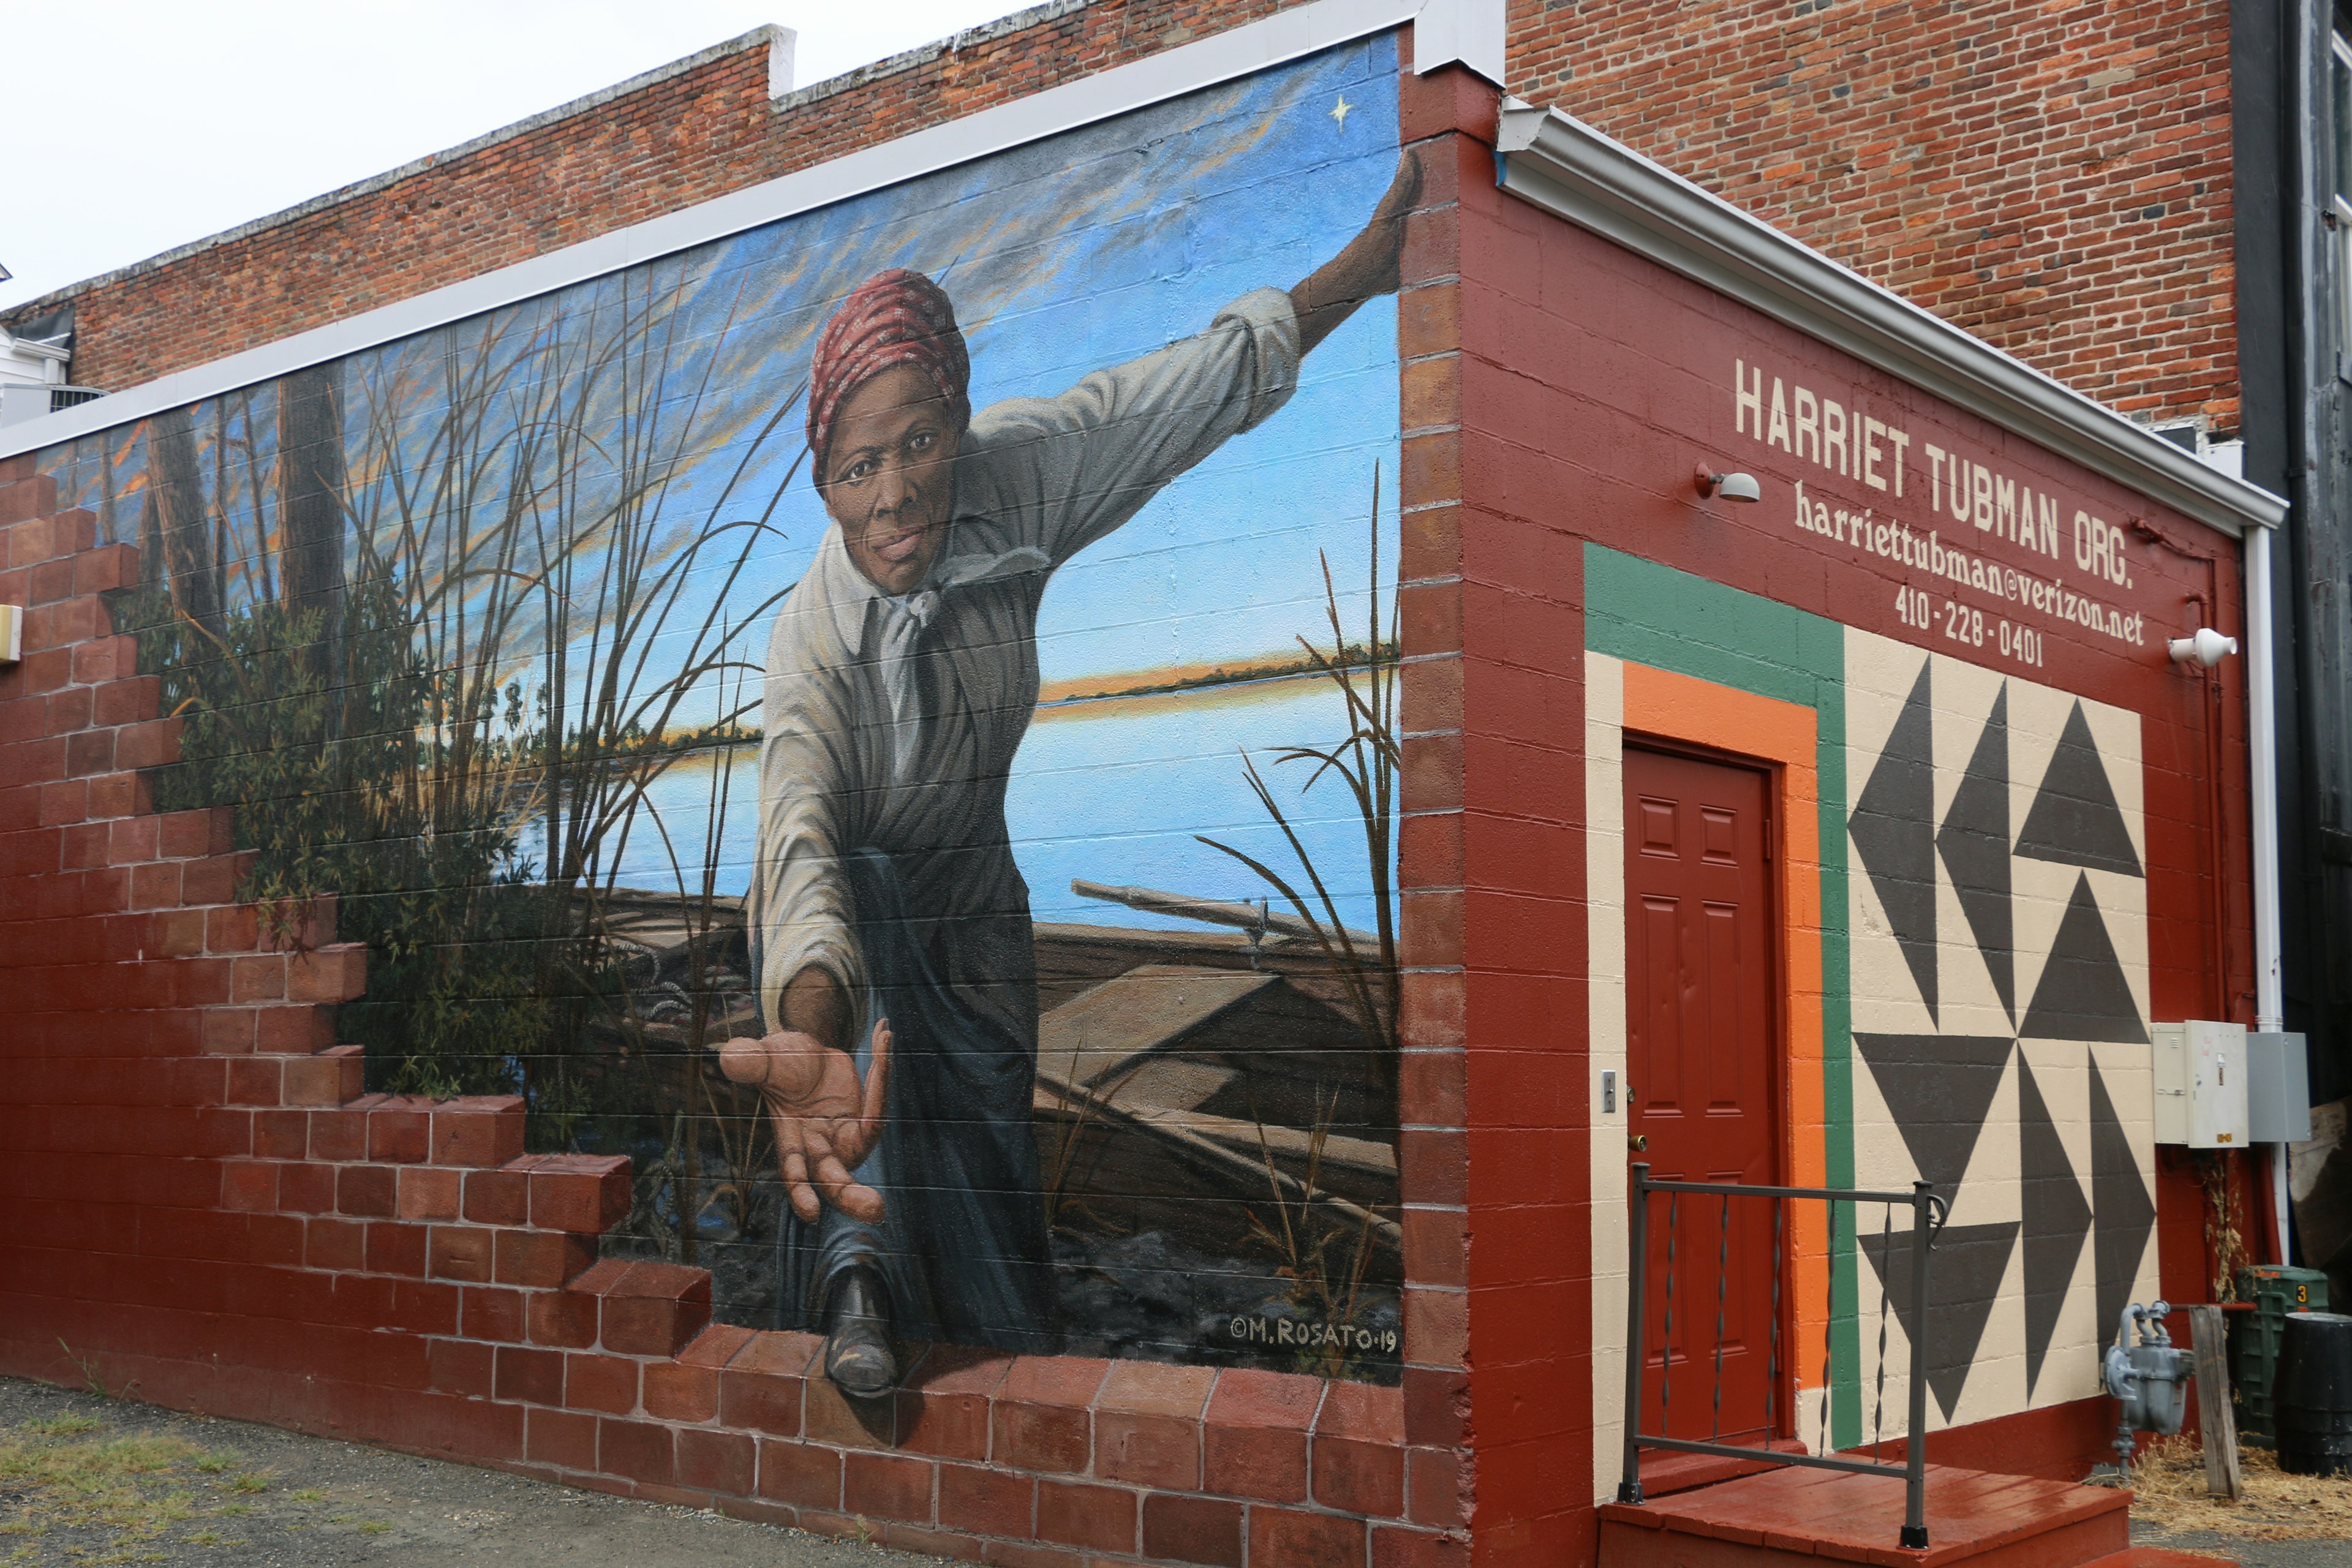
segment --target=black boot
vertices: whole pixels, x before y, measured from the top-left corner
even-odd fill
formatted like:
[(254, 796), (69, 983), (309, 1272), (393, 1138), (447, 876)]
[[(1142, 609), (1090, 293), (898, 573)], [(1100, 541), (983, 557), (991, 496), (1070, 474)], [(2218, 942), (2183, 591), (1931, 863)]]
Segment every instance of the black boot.
[(888, 1393), (897, 1384), (898, 1371), (890, 1341), (888, 1298), (878, 1270), (858, 1264), (844, 1270), (832, 1289), (828, 1303), (824, 1371), (839, 1391), (851, 1398), (872, 1399)]

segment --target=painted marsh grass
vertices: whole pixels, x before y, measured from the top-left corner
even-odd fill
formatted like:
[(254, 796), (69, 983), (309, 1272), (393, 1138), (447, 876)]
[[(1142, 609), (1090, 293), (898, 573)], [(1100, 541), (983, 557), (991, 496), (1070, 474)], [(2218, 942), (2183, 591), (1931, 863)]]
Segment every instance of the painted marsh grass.
[(1336, 689), (1344, 700), (1349, 728), (1345, 738), (1327, 745), (1296, 744), (1277, 749), (1273, 765), (1312, 763), (1300, 790), (1302, 795), (1328, 775), (1338, 779), (1361, 821), (1367, 877), (1376, 920), (1374, 951), (1365, 951), (1340, 916), (1331, 880), (1318, 865), (1254, 757), (1243, 753), (1244, 773), (1255, 796), (1286, 841), (1298, 868), (1294, 878), (1234, 847), (1202, 836), (1198, 840), (1245, 865), (1291, 906), (1344, 984), (1351, 1008), (1390, 1093), (1395, 1089), (1399, 986), (1391, 869), (1394, 863), (1396, 787), (1402, 759), (1397, 731), (1398, 609), (1391, 595), (1383, 636), (1380, 552), (1381, 474), (1375, 466), (1370, 506), (1366, 636), (1361, 646), (1348, 642), (1328, 554), (1320, 555), (1331, 647), (1328, 652), (1302, 635), (1297, 638), (1309, 667)]
[(369, 1048), (371, 1087), (436, 1095), (524, 1090), (538, 1147), (578, 1144), (599, 1115), (658, 1128), (706, 1108), (692, 1075), (649, 1060), (604, 929), (603, 909), (633, 835), (670, 837), (646, 791), (680, 760), (740, 744), (757, 652), (746, 645), (785, 592), (755, 569), (778, 534), (771, 519), (804, 456), (790, 442), (800, 390), (772, 399), (720, 395), (737, 368), (711, 345), (767, 300), (759, 284), (674, 259), (131, 426), (101, 457), (105, 504), (138, 507), (144, 582), (116, 608), (183, 729), (181, 761), (158, 785), (165, 808), (232, 805), (238, 847), (258, 852), (240, 895), (262, 902), (281, 946), (306, 941), (319, 900), (334, 897), (336, 935), (371, 947), (367, 996), (341, 1009), (341, 1027)]

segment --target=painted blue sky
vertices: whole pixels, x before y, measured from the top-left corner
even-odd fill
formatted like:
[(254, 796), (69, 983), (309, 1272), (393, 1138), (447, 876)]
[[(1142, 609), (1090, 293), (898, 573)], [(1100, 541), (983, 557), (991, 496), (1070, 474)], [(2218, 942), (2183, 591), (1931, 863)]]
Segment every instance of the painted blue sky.
[[(813, 336), (842, 293), (883, 267), (908, 266), (940, 279), (955, 300), (973, 353), (972, 402), (1057, 393), (1087, 374), (1202, 330), (1225, 302), (1255, 287), (1287, 287), (1335, 252), (1363, 223), (1392, 174), (1396, 153), (1393, 47), (1384, 37), (763, 230), (717, 248), (703, 293), (716, 302), (731, 270), (792, 284), (756, 291), (772, 302), (738, 330), (749, 380), (772, 398), (802, 382)], [(1046, 680), (1282, 649), (1317, 621), (1318, 548), (1331, 550), (1344, 583), (1360, 582), (1372, 464), (1393, 453), (1398, 422), (1392, 302), (1383, 300), (1361, 311), (1311, 358), (1299, 394), (1275, 420), (1230, 444), (1056, 577), (1041, 623), (1040, 653)], [(767, 565), (778, 584), (798, 577), (826, 524), (805, 475), (796, 479), (775, 519), (789, 537)]]
[[(940, 279), (955, 300), (973, 353), (972, 402), (1057, 393), (1083, 375), (1202, 329), (1224, 303), (1256, 286), (1287, 287), (1338, 250), (1368, 216), (1393, 171), (1396, 149), (1393, 43), (1385, 36), (715, 243), (527, 306), (356, 355), (347, 365), (349, 447), (358, 454), (370, 416), (397, 421), (411, 465), (423, 466), (446, 401), (440, 377), (453, 358), (478, 371), (534, 333), (589, 342), (625, 311), (667, 310), (667, 438), (680, 461), (661, 503), (667, 528), (703, 528), (730, 478), (750, 458), (717, 516), (757, 515), (803, 447), (798, 410), (755, 450), (756, 427), (803, 382), (814, 333), (846, 290), (885, 267), (908, 266)], [(1372, 465), (1396, 449), (1393, 301), (1371, 303), (1315, 353), (1293, 403), (1265, 426), (1234, 440), (1061, 574), (1049, 593), (1039, 643), (1049, 680), (1280, 650), (1319, 620), (1318, 549), (1329, 550), (1342, 584), (1360, 583)], [(804, 473), (790, 484), (770, 520), (782, 532), (730, 596), (749, 604), (798, 578), (826, 523)], [(200, 439), (236, 431), (231, 468), (274, 462), (268, 385), (197, 409)], [(105, 511), (101, 435), (52, 456), (71, 494)], [(113, 435), (111, 536), (135, 536), (139, 454)], [(268, 539), (268, 485), (232, 475), (223, 500)]]

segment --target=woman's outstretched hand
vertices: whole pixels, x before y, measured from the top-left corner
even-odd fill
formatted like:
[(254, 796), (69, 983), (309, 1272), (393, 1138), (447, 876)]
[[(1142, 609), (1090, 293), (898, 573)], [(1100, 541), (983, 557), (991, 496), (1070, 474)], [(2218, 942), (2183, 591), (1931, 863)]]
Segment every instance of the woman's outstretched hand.
[(877, 1143), (884, 1125), (892, 1037), (886, 1018), (874, 1026), (869, 1066), (861, 1089), (854, 1058), (807, 1033), (787, 1028), (759, 1038), (740, 1037), (728, 1041), (719, 1051), (721, 1068), (731, 1080), (757, 1088), (769, 1111), (776, 1136), (781, 1171), (793, 1211), (803, 1222), (815, 1223), (822, 1212), (819, 1197), (853, 1219), (877, 1224), (887, 1216), (884, 1198), (873, 1188), (856, 1181), (852, 1173)]
[(1424, 179), (1418, 148), (1402, 151), (1392, 180), (1365, 227), (1336, 256), (1289, 290), (1300, 330), (1302, 353), (1312, 350), (1366, 300), (1398, 289), (1406, 216), (1419, 203)]

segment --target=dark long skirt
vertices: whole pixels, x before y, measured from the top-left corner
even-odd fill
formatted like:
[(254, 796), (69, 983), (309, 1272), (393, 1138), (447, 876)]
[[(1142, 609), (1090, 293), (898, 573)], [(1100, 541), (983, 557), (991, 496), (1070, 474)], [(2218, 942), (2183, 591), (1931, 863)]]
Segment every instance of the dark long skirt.
[(856, 1221), (827, 1205), (815, 1224), (804, 1224), (785, 1208), (779, 1235), (778, 1326), (823, 1331), (821, 1318), (831, 1284), (842, 1269), (862, 1262), (879, 1269), (890, 1294), (894, 1330), (899, 1336), (1049, 1354), (1059, 1349), (1055, 1286), (1033, 1120), (1034, 1047), (992, 1010), (974, 1005), (941, 979), (909, 916), (897, 868), (885, 852), (861, 848), (845, 858), (869, 984), (855, 1051), (861, 1077), (868, 1070), (873, 1021), (886, 1016), (894, 1037), (887, 1128), (856, 1176), (883, 1194), (887, 1215), (878, 1226)]

